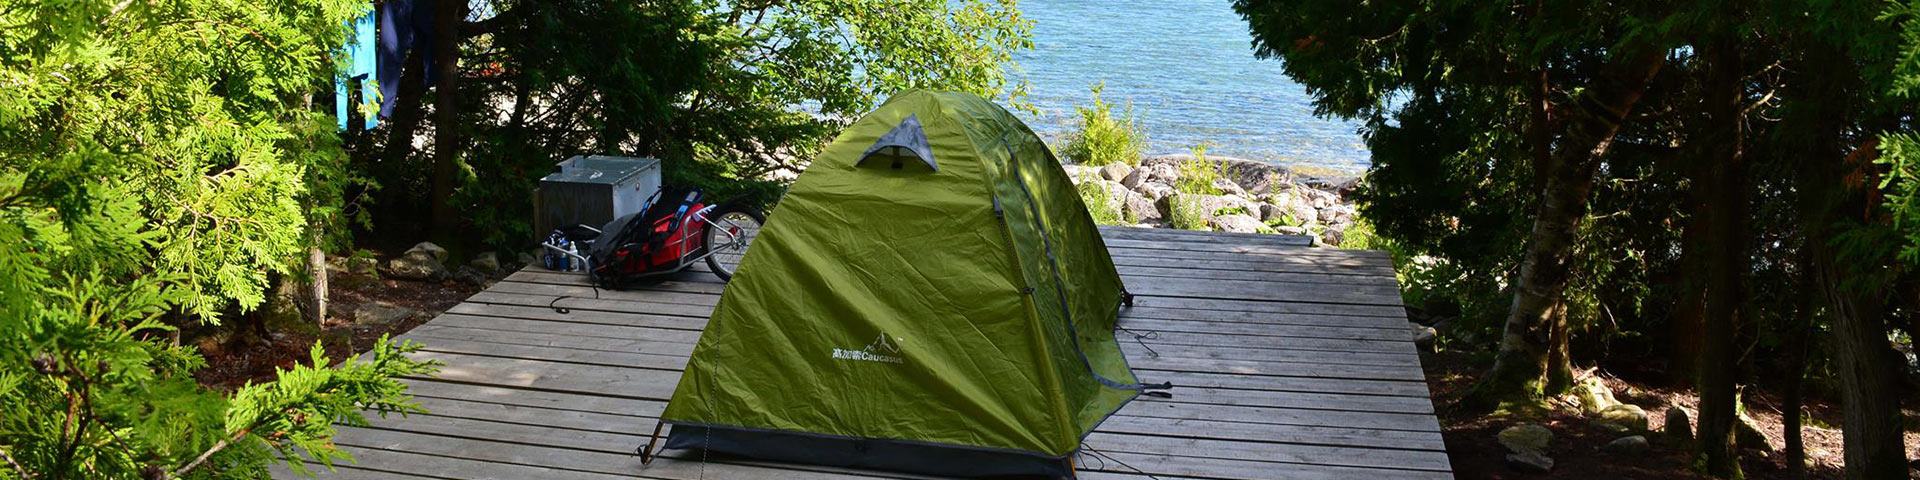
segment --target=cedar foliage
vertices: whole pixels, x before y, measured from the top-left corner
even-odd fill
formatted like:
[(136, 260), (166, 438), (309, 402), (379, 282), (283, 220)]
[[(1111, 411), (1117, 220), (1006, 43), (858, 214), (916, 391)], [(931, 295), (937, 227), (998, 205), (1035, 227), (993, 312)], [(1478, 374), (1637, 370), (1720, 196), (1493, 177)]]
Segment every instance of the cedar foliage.
[[(322, 111), (338, 68), (333, 52), (347, 36), (347, 21), (371, 9), (365, 0), (282, 0), (260, 3), (189, 0), (52, 2), (0, 0), (0, 179), (0, 458), (0, 478), (259, 478), (276, 458), (300, 471), (302, 456), (325, 465), (346, 456), (332, 445), (333, 424), (363, 424), (362, 412), (416, 412), (394, 377), (430, 374), (435, 366), (405, 357), (418, 346), (380, 342), (366, 357), (329, 368), (317, 346), (311, 363), (280, 372), (278, 380), (226, 394), (201, 389), (191, 377), (205, 359), (168, 339), (181, 328), (255, 316), (279, 281), (301, 279), (307, 252), (349, 247), (356, 229), (410, 242), (413, 224), (477, 230), (477, 244), (518, 248), (534, 238), (527, 225), (531, 188), (553, 162), (576, 153), (650, 155), (666, 158), (669, 183), (707, 187), (713, 198), (766, 204), (781, 188), (761, 175), (798, 168), (836, 131), (890, 93), (910, 88), (955, 89), (1018, 101), (1025, 87), (1005, 70), (1015, 50), (1030, 47), (1031, 26), (1010, 0), (609, 1), (605, 0), (437, 2), (440, 7), (474, 6), (488, 18), (446, 17), (454, 48), (436, 64), (457, 65), (432, 88), (404, 85), (390, 130), (341, 140)], [(434, 128), (433, 162), (411, 147), (419, 128)]]
[(325, 464), (348, 457), (331, 443), (335, 423), (364, 424), (363, 411), (415, 412), (395, 376), (431, 373), (433, 365), (403, 357), (418, 346), (381, 341), (365, 359), (330, 367), (317, 344), (310, 363), (279, 372), (279, 379), (227, 394), (203, 389), (191, 375), (206, 363), (194, 349), (168, 341), (168, 333), (196, 323), (212, 324), (262, 305), (273, 278), (296, 275), (305, 248), (346, 243), (342, 234), (309, 235), (309, 226), (332, 231), (348, 220), (341, 191), (354, 182), (328, 118), (307, 109), (306, 95), (327, 90), (336, 70), (327, 53), (345, 38), (345, 22), (369, 7), (353, 0), (303, 0), (255, 4), (202, 0), (147, 2), (0, 2), (0, 149), (0, 458), (0, 478), (260, 478), (275, 459), (303, 472), (303, 457)]
[[(1736, 451), (1725, 441), (1740, 385), (1799, 390), (1839, 400), (1846, 412), (1848, 478), (1900, 478), (1908, 471), (1900, 441), (1900, 400), (1913, 392), (1917, 372), (1895, 349), (1912, 352), (1920, 304), (1919, 247), (1920, 138), (1913, 127), (1920, 61), (1920, 3), (1871, 1), (1807, 2), (1462, 2), (1445, 0), (1375, 3), (1237, 0), (1262, 55), (1286, 60), (1286, 74), (1307, 87), (1320, 114), (1361, 120), (1374, 163), (1361, 190), (1362, 211), (1382, 238), (1396, 246), (1408, 306), (1451, 321), (1441, 340), (1453, 348), (1477, 352), (1492, 368), (1480, 387), (1481, 399), (1504, 406), (1535, 406), (1564, 389), (1571, 363), (1656, 375), (1668, 365), (1674, 382), (1702, 389), (1703, 469), (1718, 476), (1739, 476)], [(1588, 125), (1614, 124), (1598, 144)], [(1629, 75), (1618, 74), (1637, 57), (1646, 63)], [(1558, 275), (1528, 275), (1544, 264)]]

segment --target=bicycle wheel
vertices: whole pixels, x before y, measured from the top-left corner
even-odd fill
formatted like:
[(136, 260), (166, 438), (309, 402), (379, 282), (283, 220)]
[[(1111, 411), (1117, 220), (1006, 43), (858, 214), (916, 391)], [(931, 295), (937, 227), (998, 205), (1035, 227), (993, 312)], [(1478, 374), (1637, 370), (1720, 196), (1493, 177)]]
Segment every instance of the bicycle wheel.
[(756, 237), (764, 223), (764, 218), (760, 213), (740, 207), (722, 206), (710, 218), (703, 239), (703, 244), (708, 253), (707, 262), (714, 274), (724, 281), (730, 280), (742, 261), (752, 240)]

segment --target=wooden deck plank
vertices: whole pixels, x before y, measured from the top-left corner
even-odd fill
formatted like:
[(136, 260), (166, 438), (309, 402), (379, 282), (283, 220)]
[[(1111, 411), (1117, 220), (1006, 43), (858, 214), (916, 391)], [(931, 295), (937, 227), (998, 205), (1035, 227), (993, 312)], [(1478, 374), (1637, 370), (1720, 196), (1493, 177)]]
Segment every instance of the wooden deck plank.
[(1329, 253), (1344, 251), (1290, 247), (1243, 246), (1237, 247), (1196, 245), (1191, 243), (1114, 240), (1119, 243), (1107, 245), (1111, 256), (1140, 257), (1154, 257), (1164, 259), (1171, 263), (1197, 259), (1224, 260), (1270, 264), (1315, 265), (1327, 272), (1342, 272), (1356, 274), (1369, 268), (1390, 266), (1390, 259), (1383, 257), (1345, 253)]
[[(1400, 306), (1398, 288), (1385, 286), (1302, 283), (1272, 283), (1255, 281), (1157, 277), (1150, 281), (1127, 282), (1126, 287), (1132, 293), (1145, 296), (1219, 299), (1262, 302), (1292, 302), (1334, 304)], [(718, 301), (718, 293), (700, 293), (654, 288), (624, 291), (597, 289), (584, 285), (563, 285), (548, 283), (532, 283), (508, 280), (496, 284), (488, 290), (510, 293), (565, 296), (617, 300), (636, 300), (704, 306), (711, 306)]]
[[(1133, 307), (1122, 312), (1123, 317), (1134, 316), (1215, 321), (1249, 321), (1269, 323), (1405, 329), (1406, 322), (1400, 310), (1391, 307), (1319, 306), (1304, 308), (1271, 305), (1272, 301), (1262, 301), (1253, 307), (1243, 306), (1238, 309), (1219, 309), (1219, 301), (1195, 303), (1184, 299), (1156, 297), (1152, 294), (1134, 292), (1145, 297)], [(588, 285), (584, 275), (547, 272), (518, 272), (506, 279), (512, 282), (581, 287)], [(670, 282), (657, 285), (638, 286), (636, 291), (667, 291), (679, 293), (699, 293), (707, 288), (691, 282)], [(564, 293), (569, 302), (580, 299), (619, 300), (615, 298), (600, 295), (589, 288), (581, 290), (569, 290)], [(525, 295), (543, 298), (550, 302), (562, 294), (551, 292)], [(529, 287), (511, 287), (516, 291)]]
[[(1365, 285), (1398, 287), (1394, 278), (1365, 275), (1286, 272), (1219, 269), (1206, 272), (1206, 277), (1229, 280), (1245, 280), (1280, 283), (1308, 283)], [(1125, 277), (1139, 281), (1152, 281), (1157, 278), (1186, 278), (1194, 275), (1193, 268), (1178, 266), (1144, 265), (1116, 265), (1116, 270)]]
[[(1225, 422), (1117, 415), (1108, 421), (1112, 428), (1104, 424), (1100, 431), (1127, 434), (1173, 436), (1194, 436), (1202, 434), (1217, 438), (1256, 442), (1355, 447), (1374, 447), (1421, 451), (1440, 438), (1437, 433), (1352, 428), (1262, 425)], [(494, 421), (624, 433), (644, 433), (657, 421), (656, 416), (559, 409), (428, 396), (421, 396), (421, 405), (432, 411), (431, 415), (461, 418), (481, 418)], [(644, 411), (656, 415), (665, 402), (643, 401), (650, 404)], [(576, 396), (568, 393), (555, 393), (554, 396)], [(569, 401), (587, 402), (576, 397)]]
[[(423, 340), (429, 338), (592, 350), (689, 356), (694, 344), (687, 331), (638, 327), (624, 327), (601, 325), (582, 325), (473, 316), (460, 316), (447, 323), (422, 326), (408, 333), (408, 337)], [(1418, 366), (1418, 357), (1410, 354), (1383, 352), (1320, 350), (1295, 346), (1301, 339), (1278, 337), (1183, 334), (1167, 331), (1125, 333), (1121, 334), (1122, 347), (1131, 354), (1175, 358), (1264, 361), (1379, 366)], [(647, 335), (658, 335), (660, 339), (637, 340)]]
[(1354, 266), (1386, 265), (1392, 259), (1381, 252), (1314, 248), (1295, 246), (1277, 246), (1241, 243), (1217, 242), (1196, 242), (1177, 239), (1151, 240), (1121, 239), (1110, 239), (1105, 242), (1110, 250), (1130, 250), (1176, 252), (1230, 253), (1269, 257), (1312, 260), (1331, 265)]
[[(475, 302), (512, 304), (636, 312), (705, 318), (717, 301), (718, 295), (643, 289), (620, 291), (598, 289), (583, 285), (559, 285), (503, 281), (468, 299)], [(1136, 307), (1150, 307), (1230, 312), (1389, 317), (1404, 321), (1404, 314), (1397, 297), (1390, 299), (1383, 295), (1371, 296), (1364, 301), (1379, 302), (1371, 304), (1327, 302), (1317, 302), (1339, 296), (1332, 288), (1309, 290), (1279, 290), (1275, 295), (1301, 298), (1293, 301), (1260, 300), (1243, 296), (1238, 298), (1202, 297), (1189, 292), (1198, 288), (1144, 286), (1150, 289), (1159, 289), (1170, 294), (1136, 292)], [(674, 307), (649, 306), (645, 304), (666, 304)], [(1315, 296), (1319, 292), (1328, 296)]]
[[(1221, 390), (1234, 395), (1177, 388), (1184, 383), (1179, 375), (1141, 371), (1142, 380), (1174, 382), (1177, 392), (1171, 400), (1144, 397), (1122, 409), (1123, 414), (1173, 418), (1206, 419), (1218, 415), (1234, 415), (1238, 418), (1266, 416), (1275, 422), (1315, 426), (1437, 431), (1437, 423), (1432, 419), (1430, 404), (1424, 408), (1412, 406), (1424, 398), (1410, 397), (1323, 394), (1316, 396), (1300, 395), (1295, 392), (1255, 390)], [(421, 356), (452, 363), (437, 378), (449, 381), (661, 401), (669, 399), (676, 386), (678, 372), (672, 370), (468, 355), (427, 350)], [(1395, 405), (1404, 412), (1358, 409), (1346, 399), (1372, 398), (1371, 404)], [(646, 357), (632, 353), (632, 365), (647, 361)], [(502, 345), (503, 349), (522, 348)], [(1219, 409), (1210, 413), (1206, 408)]]
[[(534, 444), (579, 450), (613, 453), (626, 453), (645, 443), (655, 421), (651, 419), (622, 418), (600, 419), (577, 411), (572, 424), (540, 409), (499, 410), (464, 410), (437, 400), (422, 401), (429, 410), (443, 406), (449, 415), (414, 415), (401, 425), (410, 433), (452, 436), (483, 435), (491, 441)], [(1395, 449), (1370, 449), (1312, 444), (1203, 438), (1204, 432), (1194, 427), (1161, 424), (1174, 432), (1149, 434), (1097, 432), (1087, 438), (1087, 442), (1101, 445), (1104, 451), (1289, 463), (1308, 463), (1319, 457), (1337, 458), (1331, 465), (1409, 469), (1444, 469), (1445, 452)]]
[[(661, 399), (669, 398), (677, 382), (679, 365), (673, 363), (672, 356), (612, 351), (595, 351), (567, 348), (553, 348), (444, 339), (432, 339), (420, 356), (449, 363), (441, 378), (469, 381), (489, 381), (511, 385)], [(1423, 398), (1294, 391), (1187, 387), (1177, 388), (1172, 399), (1144, 397), (1139, 401), (1156, 402), (1186, 402), (1213, 405), (1256, 406), (1324, 410), (1414, 413), (1432, 413), (1430, 402)], [(1184, 385), (1180, 372), (1140, 371), (1146, 381), (1172, 381), (1176, 386)], [(654, 379), (659, 383), (641, 384), (629, 383)], [(413, 339), (424, 343), (430, 339)]]
[[(711, 459), (707, 462), (666, 460), (643, 466), (638, 456), (630, 452), (637, 445), (620, 445), (618, 450), (589, 450), (552, 446), (569, 434), (554, 430), (547, 431), (553, 438), (521, 442), (500, 441), (493, 437), (497, 431), (436, 432), (432, 433), (376, 428), (341, 427), (340, 446), (410, 453), (485, 462), (481, 464), (468, 464), (477, 474), (491, 471), (497, 464), (527, 469), (564, 470), (565, 475), (595, 475), (668, 480), (691, 480), (701, 478), (719, 478), (749, 480), (803, 479), (826, 480), (856, 478), (903, 478), (903, 476), (880, 473), (821, 472), (811, 466), (756, 466), (735, 461)], [(469, 478), (466, 472), (460, 472), (459, 478)]]
[(1267, 258), (1228, 255), (1224, 257), (1200, 258), (1188, 255), (1169, 255), (1162, 252), (1110, 249), (1111, 257), (1117, 267), (1160, 267), (1189, 269), (1200, 275), (1209, 272), (1251, 272), (1309, 274), (1333, 277), (1366, 277), (1374, 275), (1373, 267), (1362, 268), (1301, 262), (1271, 261)]
[[(1145, 397), (1129, 404), (1088, 437), (1078, 461), (1083, 479), (1408, 479), (1449, 478), (1450, 468), (1388, 259), (1382, 253), (1306, 248), (1306, 237), (1233, 235), (1103, 227), (1102, 232), (1137, 305), (1121, 312), (1120, 346), (1143, 382), (1174, 382), (1173, 399)], [(420, 479), (483, 478), (689, 479), (694, 478), (917, 478), (898, 474), (728, 458), (699, 461), (694, 452), (674, 451), (644, 469), (630, 451), (644, 440), (672, 392), (724, 284), (699, 268), (635, 291), (590, 289), (584, 275), (527, 269), (516, 273), (402, 337), (427, 346), (417, 356), (447, 363), (438, 377), (403, 379), (430, 414), (376, 420), (370, 428), (344, 428), (338, 442), (360, 460), (322, 478)], [(274, 477), (288, 478), (283, 466)]]
[[(528, 443), (579, 450), (619, 453), (645, 443), (655, 419), (644, 417), (626, 417), (574, 411), (555, 411), (530, 407), (511, 407), (428, 397), (421, 402), (436, 414), (410, 416), (404, 425), (409, 433), (449, 436), (468, 436), (484, 434), (489, 441), (508, 443)], [(1446, 468), (1444, 452), (1394, 448), (1381, 450), (1350, 446), (1323, 445), (1321, 438), (1301, 438), (1306, 442), (1287, 442), (1268, 439), (1244, 440), (1197, 437), (1215, 426), (1128, 417), (1117, 421), (1117, 431), (1097, 433), (1086, 439), (1108, 453), (1132, 453), (1284, 463), (1304, 463), (1320, 457), (1339, 458), (1338, 465), (1364, 467), (1404, 469), (1409, 466), (1433, 470)], [(1359, 436), (1391, 448), (1417, 444), (1412, 441), (1395, 442), (1390, 434)], [(1335, 435), (1356, 430), (1315, 431), (1318, 435)], [(1425, 442), (1431, 439), (1410, 439)]]
[(1099, 229), (1104, 239), (1178, 240), (1201, 242), (1238, 243), (1280, 246), (1306, 247), (1311, 245), (1311, 238), (1303, 235), (1246, 234), (1225, 232), (1193, 232), (1171, 229), (1144, 228), (1121, 226), (1100, 226)]

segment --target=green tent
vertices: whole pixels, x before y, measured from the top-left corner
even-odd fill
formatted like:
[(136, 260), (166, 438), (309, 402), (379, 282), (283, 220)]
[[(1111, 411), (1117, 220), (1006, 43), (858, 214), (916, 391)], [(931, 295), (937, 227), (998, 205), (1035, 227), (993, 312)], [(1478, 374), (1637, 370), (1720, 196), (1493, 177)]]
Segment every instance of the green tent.
[(760, 458), (947, 475), (1070, 475), (1069, 459), (1088, 432), (1143, 391), (1115, 341), (1116, 316), (1125, 292), (1102, 239), (1064, 171), (1042, 140), (1007, 110), (972, 94), (916, 91), (897, 95), (846, 129), (798, 178), (750, 249), (715, 310), (661, 419), (673, 427), (665, 448), (693, 448)]

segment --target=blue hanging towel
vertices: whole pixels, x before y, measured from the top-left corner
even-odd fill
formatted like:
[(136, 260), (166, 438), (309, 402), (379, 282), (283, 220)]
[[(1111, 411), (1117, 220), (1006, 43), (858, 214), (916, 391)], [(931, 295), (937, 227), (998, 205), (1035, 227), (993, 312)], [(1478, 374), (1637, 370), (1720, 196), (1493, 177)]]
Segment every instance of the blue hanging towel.
[[(375, 12), (370, 12), (349, 22), (352, 33), (341, 50), (347, 59), (348, 66), (343, 78), (337, 80), (335, 110), (339, 130), (347, 130), (350, 110), (356, 107), (352, 92), (357, 86), (363, 100), (371, 98), (375, 91), (370, 81), (375, 77), (376, 64), (375, 45)], [(377, 118), (365, 118), (363, 129), (371, 129), (377, 126), (378, 122)]]
[(431, 85), (436, 79), (432, 61), (433, 0), (388, 0), (380, 5), (381, 12), (378, 57), (378, 81), (382, 97), (380, 117), (389, 117), (396, 101), (403, 68), (409, 50), (416, 52), (418, 61), (422, 62), (425, 83)]

